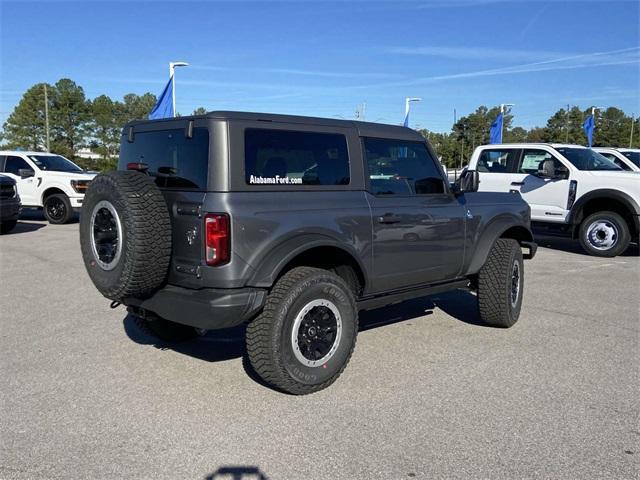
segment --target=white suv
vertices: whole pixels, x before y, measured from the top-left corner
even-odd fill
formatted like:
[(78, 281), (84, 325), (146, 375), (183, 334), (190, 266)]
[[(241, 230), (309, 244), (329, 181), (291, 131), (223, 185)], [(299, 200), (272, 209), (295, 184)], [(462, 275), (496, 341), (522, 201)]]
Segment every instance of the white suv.
[(44, 152), (22, 151), (0, 151), (0, 172), (15, 179), (23, 207), (34, 207), (43, 208), (45, 217), (51, 224), (60, 224), (68, 222), (71, 218), (74, 212), (81, 208), (84, 195), (88, 185), (95, 175), (84, 172), (80, 167), (62, 156)]
[(640, 149), (620, 148), (598, 147), (592, 149), (596, 151), (607, 158), (618, 166), (623, 170), (640, 172)]
[(538, 227), (567, 232), (579, 240), (585, 250), (592, 255), (611, 257), (624, 253), (632, 239), (637, 241), (640, 230), (640, 173), (624, 171), (598, 153), (582, 146), (554, 144), (501, 144), (480, 146), (476, 149), (469, 164), (469, 169), (479, 171), (480, 191), (512, 192), (519, 193), (530, 205), (532, 223)]

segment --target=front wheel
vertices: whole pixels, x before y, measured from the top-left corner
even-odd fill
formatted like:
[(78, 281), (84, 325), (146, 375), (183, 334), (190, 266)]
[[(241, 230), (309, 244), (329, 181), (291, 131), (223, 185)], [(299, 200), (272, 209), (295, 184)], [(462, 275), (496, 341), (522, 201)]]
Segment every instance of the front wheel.
[(43, 206), (44, 215), (50, 224), (66, 224), (71, 218), (73, 211), (69, 199), (65, 194), (52, 194), (45, 198)]
[(308, 267), (299, 267), (291, 270), (280, 278), (270, 293), (262, 313), (247, 326), (246, 340), (248, 357), (254, 370), (267, 383), (284, 392), (300, 395), (318, 391), (331, 385), (340, 375), (346, 366), (354, 349), (358, 327), (357, 311), (353, 292), (341, 278), (329, 271)]
[(478, 275), (478, 301), (480, 316), (483, 322), (494, 327), (508, 328), (512, 326), (518, 321), (522, 303), (524, 280), (523, 258), (521, 248), (517, 241), (510, 239), (498, 239), (494, 244), (485, 262)]
[(594, 213), (585, 218), (580, 225), (579, 234), (579, 240), (584, 250), (591, 255), (603, 257), (614, 257), (624, 252), (628, 247), (631, 239), (628, 226), (626, 222), (619, 214), (613, 212), (606, 211)]

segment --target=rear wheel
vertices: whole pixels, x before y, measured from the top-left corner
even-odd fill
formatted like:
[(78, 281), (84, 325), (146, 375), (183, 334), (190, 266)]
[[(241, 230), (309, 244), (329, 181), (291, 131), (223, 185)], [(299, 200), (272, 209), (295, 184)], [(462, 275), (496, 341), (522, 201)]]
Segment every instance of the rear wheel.
[(65, 224), (71, 219), (73, 212), (69, 199), (65, 194), (53, 194), (45, 197), (43, 204), (43, 209), (44, 215), (50, 224)]
[(491, 326), (505, 328), (513, 326), (518, 320), (521, 308), (523, 294), (524, 276), (522, 251), (518, 242), (512, 239), (498, 239), (494, 244), (484, 265), (478, 275), (478, 301), (480, 316), (483, 322)]
[(630, 241), (630, 235), (629, 228), (625, 220), (618, 214), (614, 212), (605, 211), (595, 213), (585, 218), (580, 226), (579, 239), (581, 244), (585, 251), (591, 255), (605, 257), (614, 257), (621, 254), (628, 248)]
[(247, 351), (252, 367), (262, 379), (277, 389), (294, 394), (307, 394), (326, 388), (338, 378), (346, 366), (354, 349), (358, 327), (356, 306), (353, 292), (342, 278), (329, 271), (308, 267), (297, 267), (286, 273), (274, 286), (268, 297), (263, 312), (249, 324), (246, 335)]

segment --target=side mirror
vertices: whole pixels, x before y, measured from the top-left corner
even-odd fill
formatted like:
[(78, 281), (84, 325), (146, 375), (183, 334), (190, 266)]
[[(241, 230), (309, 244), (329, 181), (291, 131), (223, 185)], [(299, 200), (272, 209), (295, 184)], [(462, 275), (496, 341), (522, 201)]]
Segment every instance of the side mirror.
[(553, 159), (545, 159), (542, 163), (538, 171), (538, 176), (545, 178), (556, 178), (555, 167), (555, 163)]
[(19, 169), (18, 172), (21, 178), (27, 178), (35, 176), (35, 171), (31, 169)]
[(455, 187), (455, 193), (458, 194), (474, 192), (478, 192), (480, 181), (479, 176), (479, 172), (474, 170), (466, 170), (461, 176), (458, 181)]

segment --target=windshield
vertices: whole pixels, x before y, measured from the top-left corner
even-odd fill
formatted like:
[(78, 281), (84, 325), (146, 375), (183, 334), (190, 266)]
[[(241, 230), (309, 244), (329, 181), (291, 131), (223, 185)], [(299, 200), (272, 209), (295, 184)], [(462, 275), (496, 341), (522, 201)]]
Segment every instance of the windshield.
[(640, 167), (640, 152), (634, 151), (623, 151), (625, 152), (620, 152), (633, 163), (637, 166)]
[(36, 164), (38, 168), (44, 171), (73, 172), (82, 172), (83, 170), (71, 161), (61, 156), (55, 155), (30, 155), (29, 158)]
[(620, 171), (622, 169), (600, 154), (590, 149), (580, 148), (557, 148), (558, 151), (566, 158), (577, 168), (580, 170), (596, 171), (611, 170)]

